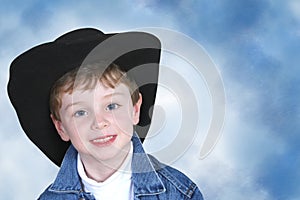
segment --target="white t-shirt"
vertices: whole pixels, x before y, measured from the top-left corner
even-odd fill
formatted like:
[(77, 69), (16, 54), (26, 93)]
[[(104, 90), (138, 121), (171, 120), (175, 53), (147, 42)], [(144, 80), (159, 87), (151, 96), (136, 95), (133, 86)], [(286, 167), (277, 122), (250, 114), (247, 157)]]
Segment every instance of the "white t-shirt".
[(103, 182), (98, 182), (94, 180), (89, 178), (86, 174), (82, 162), (78, 153), (77, 160), (77, 169), (80, 176), (86, 192), (91, 192), (97, 200), (112, 200), (110, 199), (119, 200), (130, 200), (134, 199), (133, 184), (131, 178), (132, 177), (131, 166), (133, 146), (131, 142), (131, 147), (129, 152), (126, 158), (120, 168), (106, 180)]

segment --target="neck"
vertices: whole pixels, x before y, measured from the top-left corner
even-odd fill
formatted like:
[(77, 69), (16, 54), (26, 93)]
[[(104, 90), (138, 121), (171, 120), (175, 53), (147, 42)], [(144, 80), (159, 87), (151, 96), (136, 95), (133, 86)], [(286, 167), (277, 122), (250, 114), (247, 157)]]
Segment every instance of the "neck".
[(130, 143), (127, 148), (120, 152), (118, 155), (111, 159), (103, 160), (96, 160), (95, 158), (91, 157), (87, 157), (83, 155), (80, 155), (81, 159), (81, 161), (83, 164), (86, 175), (91, 179), (92, 179), (98, 182), (103, 182), (106, 180), (118, 170), (122, 165), (127, 157), (131, 147)]

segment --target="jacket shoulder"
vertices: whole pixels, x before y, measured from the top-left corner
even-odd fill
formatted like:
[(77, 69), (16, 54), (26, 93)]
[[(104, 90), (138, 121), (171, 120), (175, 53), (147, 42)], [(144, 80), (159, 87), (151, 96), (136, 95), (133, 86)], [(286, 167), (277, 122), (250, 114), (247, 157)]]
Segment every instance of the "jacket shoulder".
[(166, 188), (167, 191), (176, 189), (178, 191), (183, 195), (191, 199), (203, 200), (203, 197), (197, 185), (188, 177), (185, 174), (178, 170), (172, 167), (162, 163), (153, 156), (152, 155), (148, 155), (151, 162)]

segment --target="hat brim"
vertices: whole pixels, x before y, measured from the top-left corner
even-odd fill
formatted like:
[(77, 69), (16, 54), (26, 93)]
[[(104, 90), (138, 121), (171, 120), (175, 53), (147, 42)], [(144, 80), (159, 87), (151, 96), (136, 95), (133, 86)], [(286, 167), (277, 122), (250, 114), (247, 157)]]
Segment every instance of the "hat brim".
[[(67, 72), (81, 65), (94, 59), (98, 59), (113, 62), (120, 66), (124, 71), (131, 73), (136, 82), (143, 97), (139, 123), (136, 127), (139, 137), (143, 140), (146, 136), (150, 125), (152, 113), (152, 107), (155, 101), (158, 79), (161, 45), (159, 39), (149, 33), (139, 32), (131, 32), (106, 34), (96, 29), (87, 28), (85, 29), (80, 29), (69, 32), (56, 39), (55, 41), (39, 45), (25, 52), (19, 56), (11, 63), (10, 70), (10, 77), (8, 85), (8, 95), (15, 109), (21, 125), (24, 131), (31, 141), (52, 161), (57, 165), (60, 166), (65, 153), (70, 144), (61, 140), (50, 118), (49, 103), (50, 90), (55, 81)], [(137, 68), (140, 70), (132, 70)]]

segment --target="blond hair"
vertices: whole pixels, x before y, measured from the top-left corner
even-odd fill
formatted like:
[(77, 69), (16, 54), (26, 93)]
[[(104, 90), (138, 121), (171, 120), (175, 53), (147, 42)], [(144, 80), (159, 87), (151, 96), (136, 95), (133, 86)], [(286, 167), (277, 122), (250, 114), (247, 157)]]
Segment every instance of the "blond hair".
[(52, 87), (50, 94), (50, 102), (49, 100), (50, 107), (50, 111), (55, 119), (60, 120), (59, 110), (62, 105), (61, 99), (63, 93), (72, 94), (74, 89), (79, 89), (86, 90), (93, 89), (99, 81), (106, 87), (114, 88), (121, 83), (125, 84), (128, 88), (130, 92), (133, 105), (135, 105), (139, 98), (139, 91), (135, 81), (129, 78), (125, 72), (121, 70), (119, 66), (113, 63), (107, 66), (105, 63), (95, 63), (95, 64), (83, 66), (74, 69), (64, 74), (61, 78), (56, 81)]

